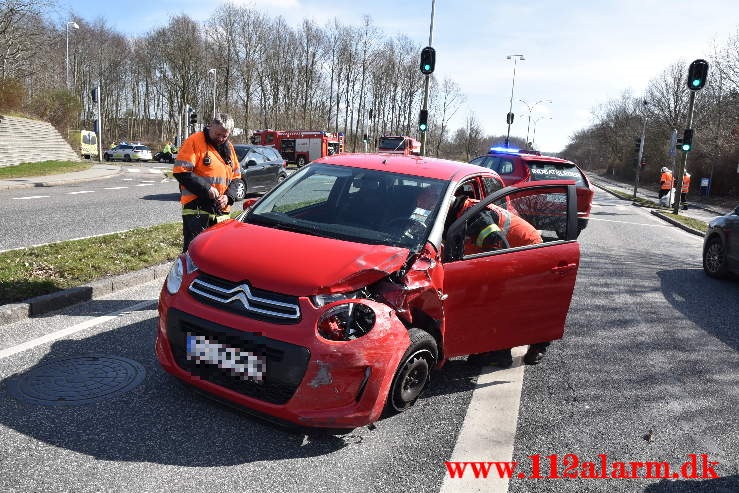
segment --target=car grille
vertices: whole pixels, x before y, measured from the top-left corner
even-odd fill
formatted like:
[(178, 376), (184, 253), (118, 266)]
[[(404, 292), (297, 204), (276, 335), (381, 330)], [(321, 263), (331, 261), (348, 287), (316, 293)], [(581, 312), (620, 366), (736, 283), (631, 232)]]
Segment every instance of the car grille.
[(237, 283), (203, 274), (192, 281), (188, 289), (191, 295), (203, 303), (211, 305), (255, 319), (281, 324), (297, 323), (300, 319), (300, 309), (297, 297), (280, 294), (253, 288), (246, 282)]
[[(310, 353), (307, 348), (268, 338), (257, 333), (246, 332), (223, 326), (185, 313), (176, 309), (169, 309), (167, 319), (167, 332), (176, 364), (194, 376), (250, 397), (274, 404), (284, 404), (292, 397), (303, 378), (310, 358)], [(199, 363), (188, 359), (186, 353), (186, 335), (198, 335), (227, 346), (257, 354), (266, 358), (266, 374), (261, 382), (242, 379), (230, 372), (215, 365)]]

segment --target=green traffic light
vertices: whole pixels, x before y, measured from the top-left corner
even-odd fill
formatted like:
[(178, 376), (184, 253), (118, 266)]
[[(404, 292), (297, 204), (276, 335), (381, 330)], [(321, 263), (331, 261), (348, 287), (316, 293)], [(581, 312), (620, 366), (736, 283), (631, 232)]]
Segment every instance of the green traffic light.
[(424, 66), (424, 70), (428, 71), (428, 70), (432, 69), (431, 68), (430, 64), (425, 64)]
[(699, 86), (701, 82), (700, 79), (695, 79), (692, 81), (692, 85), (696, 87)]
[(427, 126), (426, 124), (423, 124), (419, 125), (419, 130), (421, 131), (425, 131), (427, 130)]
[(691, 150), (691, 145), (689, 144), (683, 144), (682, 146), (682, 150), (686, 152)]

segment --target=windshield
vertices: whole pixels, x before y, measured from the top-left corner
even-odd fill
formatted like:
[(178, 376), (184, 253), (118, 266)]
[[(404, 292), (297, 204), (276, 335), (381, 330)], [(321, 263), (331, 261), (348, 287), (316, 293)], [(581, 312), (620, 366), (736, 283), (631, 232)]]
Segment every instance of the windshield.
[(379, 142), (378, 149), (385, 150), (399, 150), (405, 148), (405, 139), (402, 137), (382, 137)]
[(293, 231), (305, 234), (368, 244), (378, 244), (401, 247), (416, 251), (421, 249), (436, 218), (443, 193), (447, 186), (445, 181), (387, 172), (319, 163), (315, 163), (301, 170), (257, 203), (249, 213), (241, 218), (244, 222)]
[(543, 161), (526, 161), (531, 171), (531, 177), (532, 181), (550, 180), (575, 180), (577, 187), (587, 187), (580, 171), (574, 164), (566, 163), (558, 163)]

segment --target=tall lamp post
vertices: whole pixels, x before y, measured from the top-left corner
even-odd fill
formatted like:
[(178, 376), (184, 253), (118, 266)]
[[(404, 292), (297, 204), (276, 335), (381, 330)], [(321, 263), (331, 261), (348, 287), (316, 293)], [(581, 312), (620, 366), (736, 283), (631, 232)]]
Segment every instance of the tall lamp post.
[(526, 144), (529, 145), (529, 133), (531, 122), (531, 115), (536, 106), (541, 103), (552, 103), (552, 101), (547, 99), (537, 101), (537, 102), (530, 106), (525, 100), (521, 99), (519, 101), (523, 103), (527, 106), (528, 110), (528, 119), (526, 139)]
[(509, 55), (505, 58), (514, 60), (513, 76), (511, 94), (510, 98), (509, 111), (506, 118), (508, 126), (507, 131), (507, 135), (505, 141), (505, 147), (509, 147), (510, 135), (510, 128), (513, 121), (512, 105), (514, 89), (515, 85), (516, 65), (518, 60), (525, 60), (523, 54), (515, 54), (513, 55)]
[(532, 149), (535, 149), (535, 142), (536, 126), (537, 122), (543, 119), (552, 119), (552, 117), (550, 116), (541, 116), (543, 117), (536, 118), (534, 121), (533, 129), (532, 142)]
[(79, 25), (73, 21), (68, 21), (66, 24), (66, 62), (65, 67), (66, 85), (69, 90), (70, 85), (69, 70), (69, 27), (71, 26), (75, 29), (79, 29)]
[(216, 68), (212, 68), (208, 70), (209, 75), (211, 72), (213, 75), (213, 119), (215, 119), (216, 115)]

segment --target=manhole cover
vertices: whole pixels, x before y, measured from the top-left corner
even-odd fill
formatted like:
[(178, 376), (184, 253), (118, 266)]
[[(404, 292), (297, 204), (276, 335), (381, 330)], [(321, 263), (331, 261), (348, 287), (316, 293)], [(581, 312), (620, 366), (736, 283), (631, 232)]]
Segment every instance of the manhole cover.
[(116, 356), (88, 355), (87, 356), (62, 358), (42, 363), (33, 368), (23, 375), (10, 381), (9, 388), (12, 395), (19, 400), (42, 405), (81, 405), (111, 398), (134, 388), (143, 381), (145, 374), (143, 366), (136, 361)]

